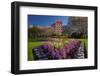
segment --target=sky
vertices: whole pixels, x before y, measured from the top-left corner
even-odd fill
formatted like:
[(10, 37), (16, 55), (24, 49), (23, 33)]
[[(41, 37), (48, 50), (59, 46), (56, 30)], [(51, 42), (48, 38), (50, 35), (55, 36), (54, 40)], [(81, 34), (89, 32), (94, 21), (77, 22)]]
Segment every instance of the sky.
[(70, 17), (66, 16), (57, 16), (43, 15), (28, 15), (28, 26), (34, 25), (45, 26), (51, 26), (55, 21), (60, 20), (63, 22), (63, 25), (67, 25), (68, 23), (68, 18)]

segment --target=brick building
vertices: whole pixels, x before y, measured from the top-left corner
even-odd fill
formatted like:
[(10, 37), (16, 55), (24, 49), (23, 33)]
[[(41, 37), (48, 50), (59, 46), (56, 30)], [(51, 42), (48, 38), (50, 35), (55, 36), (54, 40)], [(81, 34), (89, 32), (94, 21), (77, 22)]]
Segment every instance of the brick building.
[(61, 35), (63, 30), (63, 26), (62, 21), (58, 20), (53, 24), (51, 26), (53, 30), (54, 34), (59, 35)]

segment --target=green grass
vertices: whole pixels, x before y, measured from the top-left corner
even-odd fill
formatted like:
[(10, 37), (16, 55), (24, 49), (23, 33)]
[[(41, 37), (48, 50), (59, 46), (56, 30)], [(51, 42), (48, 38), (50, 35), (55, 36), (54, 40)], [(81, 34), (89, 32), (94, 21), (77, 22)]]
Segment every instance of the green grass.
[(87, 50), (88, 48), (88, 39), (80, 39), (80, 41), (84, 42)]
[(39, 46), (43, 44), (43, 42), (30, 42), (29, 40), (28, 45), (28, 60), (30, 61), (34, 60), (33, 56), (32, 51), (33, 48)]
[(28, 41), (32, 42), (33, 41), (37, 41), (42, 40), (40, 41), (45, 40), (48, 38), (29, 38)]

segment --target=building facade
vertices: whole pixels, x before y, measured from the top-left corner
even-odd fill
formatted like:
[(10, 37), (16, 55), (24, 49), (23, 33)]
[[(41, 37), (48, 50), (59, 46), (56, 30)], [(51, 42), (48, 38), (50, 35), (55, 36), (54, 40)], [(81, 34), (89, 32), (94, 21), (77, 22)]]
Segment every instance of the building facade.
[(61, 35), (63, 30), (63, 26), (62, 21), (58, 20), (53, 24), (51, 26), (53, 30), (54, 34), (59, 35)]

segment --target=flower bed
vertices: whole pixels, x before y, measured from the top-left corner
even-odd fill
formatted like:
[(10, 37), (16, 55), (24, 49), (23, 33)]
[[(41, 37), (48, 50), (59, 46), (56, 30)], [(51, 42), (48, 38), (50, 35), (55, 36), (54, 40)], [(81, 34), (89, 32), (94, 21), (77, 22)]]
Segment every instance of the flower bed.
[(35, 60), (42, 60), (57, 59), (70, 59), (74, 58), (74, 52), (78, 51), (79, 46), (80, 48), (81, 41), (77, 39), (71, 39), (67, 41), (63, 41), (62, 39), (60, 40), (56, 40), (52, 42), (50, 41), (46, 43), (45, 43), (42, 45), (36, 48), (33, 48), (33, 53), (35, 57), (34, 56)]

